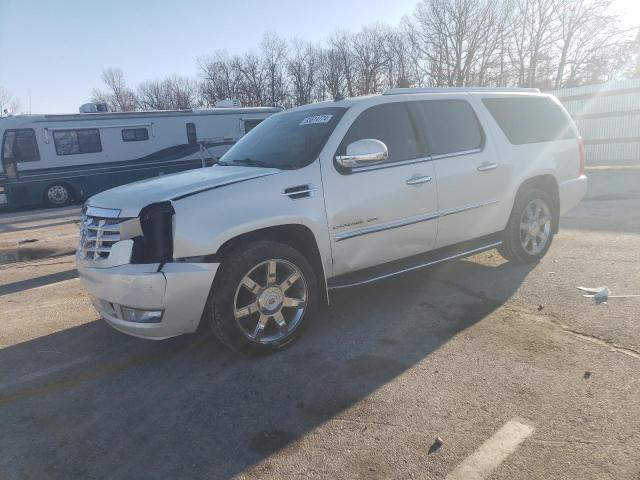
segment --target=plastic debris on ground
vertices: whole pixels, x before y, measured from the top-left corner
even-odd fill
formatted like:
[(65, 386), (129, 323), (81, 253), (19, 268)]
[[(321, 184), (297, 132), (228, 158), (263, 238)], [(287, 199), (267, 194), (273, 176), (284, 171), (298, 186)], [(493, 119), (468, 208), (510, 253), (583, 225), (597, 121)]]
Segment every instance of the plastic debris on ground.
[(609, 291), (607, 286), (593, 288), (587, 287), (575, 287), (580, 290), (586, 293), (582, 297), (594, 298), (596, 305), (598, 305), (605, 302), (609, 299), (616, 298), (640, 298), (640, 294), (614, 295), (610, 295)]

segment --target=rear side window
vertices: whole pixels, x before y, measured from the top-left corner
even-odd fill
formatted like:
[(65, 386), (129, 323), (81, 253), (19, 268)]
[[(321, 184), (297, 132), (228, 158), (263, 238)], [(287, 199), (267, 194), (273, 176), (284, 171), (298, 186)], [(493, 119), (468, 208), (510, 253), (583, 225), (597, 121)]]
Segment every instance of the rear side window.
[(135, 128), (131, 129), (122, 129), (122, 140), (125, 142), (141, 141), (145, 141), (149, 139), (149, 134), (147, 128)]
[(40, 159), (35, 133), (33, 129), (19, 129), (17, 130), (9, 130), (5, 132), (3, 140), (2, 157), (5, 162), (10, 163), (17, 163), (24, 162), (39, 161)]
[(421, 158), (419, 143), (405, 103), (388, 103), (374, 106), (361, 113), (350, 127), (339, 148), (338, 155), (344, 155), (349, 144), (362, 139), (376, 139), (382, 141), (387, 147), (389, 156), (387, 162), (394, 162)]
[(561, 109), (550, 97), (526, 97), (524, 98), (487, 98), (482, 101), (498, 124), (511, 144), (517, 145), (575, 138), (575, 134), (572, 129), (568, 118)]
[(429, 144), (429, 148), (431, 156), (457, 154), (482, 149), (484, 141), (484, 133), (471, 106), (465, 100), (433, 100), (429, 101), (410, 102), (409, 105), (418, 120), (418, 126), (422, 131)]
[(68, 155), (92, 153), (102, 152), (100, 134), (98, 129), (79, 129), (77, 130), (57, 130), (53, 132), (53, 136), (56, 152), (59, 156)]

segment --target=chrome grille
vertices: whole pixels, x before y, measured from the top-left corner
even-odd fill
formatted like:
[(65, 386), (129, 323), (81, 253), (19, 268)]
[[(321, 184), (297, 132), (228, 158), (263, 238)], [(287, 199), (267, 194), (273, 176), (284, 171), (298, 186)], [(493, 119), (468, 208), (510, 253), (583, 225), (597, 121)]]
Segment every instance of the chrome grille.
[(84, 215), (81, 222), (79, 251), (82, 258), (93, 260), (108, 258), (112, 245), (116, 242), (120, 240), (120, 223), (123, 219), (115, 218), (106, 218)]

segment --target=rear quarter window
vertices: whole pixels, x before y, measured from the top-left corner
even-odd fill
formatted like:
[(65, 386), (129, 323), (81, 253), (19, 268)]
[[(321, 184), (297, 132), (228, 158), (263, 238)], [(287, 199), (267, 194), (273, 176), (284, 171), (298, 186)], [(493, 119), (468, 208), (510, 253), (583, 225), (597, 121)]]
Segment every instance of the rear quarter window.
[(511, 144), (518, 145), (576, 138), (568, 118), (559, 105), (550, 98), (546, 97), (527, 97), (523, 98), (487, 98), (482, 101)]

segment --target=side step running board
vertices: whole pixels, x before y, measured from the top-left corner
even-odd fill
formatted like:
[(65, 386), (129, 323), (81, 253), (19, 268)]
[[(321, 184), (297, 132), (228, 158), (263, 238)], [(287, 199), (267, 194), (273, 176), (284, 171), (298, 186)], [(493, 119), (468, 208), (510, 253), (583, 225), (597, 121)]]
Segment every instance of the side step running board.
[(478, 239), (442, 248), (369, 268), (328, 279), (327, 285), (330, 290), (358, 286), (387, 278), (404, 273), (438, 264), (450, 260), (462, 258), (495, 248), (502, 243), (502, 231), (498, 233), (482, 237)]

